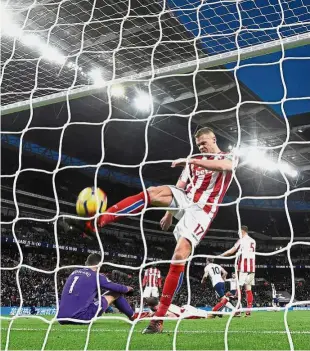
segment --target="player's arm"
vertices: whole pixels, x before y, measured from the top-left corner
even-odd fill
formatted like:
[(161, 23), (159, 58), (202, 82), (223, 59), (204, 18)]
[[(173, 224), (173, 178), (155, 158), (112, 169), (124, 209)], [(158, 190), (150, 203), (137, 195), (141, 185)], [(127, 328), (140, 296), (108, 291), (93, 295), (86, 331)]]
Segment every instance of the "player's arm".
[(240, 239), (239, 239), (234, 246), (230, 249), (226, 251), (219, 256), (221, 256), (225, 257), (233, 255), (237, 250), (238, 252), (238, 250), (240, 246)]
[(201, 281), (201, 284), (205, 283), (206, 279), (207, 281), (208, 275), (209, 275), (207, 270), (205, 268), (205, 271)]
[(190, 164), (194, 164), (195, 165), (206, 169), (210, 171), (232, 171), (233, 169), (233, 165), (232, 161), (228, 159), (218, 160), (209, 160), (195, 159), (191, 159), (190, 162)]
[[(188, 164), (192, 164), (206, 169), (210, 171), (232, 171), (234, 167), (233, 168), (233, 163), (230, 159), (226, 158), (221, 160), (205, 160), (193, 158), (188, 160)], [(184, 159), (179, 159), (175, 161), (172, 163), (172, 167), (181, 166), (187, 165), (186, 164), (187, 159), (182, 158)]]
[(99, 281), (101, 288), (115, 292), (121, 293), (125, 294), (132, 291), (134, 289), (130, 287), (120, 284), (115, 283), (110, 281), (105, 275), (101, 274), (99, 276)]
[(221, 267), (221, 275), (224, 281), (225, 281), (228, 274), (228, 273), (225, 269)]
[(232, 248), (226, 251), (219, 256), (221, 256), (225, 257), (233, 255), (237, 250), (235, 247), (232, 247)]
[[(185, 189), (185, 188), (187, 184), (188, 183), (182, 180), (180, 178), (176, 184), (176, 187), (181, 189)], [(164, 218), (162, 220), (163, 220), (166, 216), (166, 219), (171, 219), (172, 221), (173, 215), (170, 211), (166, 211)], [(161, 226), (162, 226), (162, 222), (161, 220)], [(169, 226), (170, 228), (170, 225)]]
[[(160, 224), (162, 230), (167, 231), (171, 225), (172, 223), (173, 215), (170, 211), (166, 211), (166, 212), (163, 218), (161, 219)], [(185, 189), (187, 182), (188, 177), (186, 173), (186, 169), (184, 167), (184, 169), (181, 174), (181, 175), (176, 184), (176, 187), (181, 189)]]

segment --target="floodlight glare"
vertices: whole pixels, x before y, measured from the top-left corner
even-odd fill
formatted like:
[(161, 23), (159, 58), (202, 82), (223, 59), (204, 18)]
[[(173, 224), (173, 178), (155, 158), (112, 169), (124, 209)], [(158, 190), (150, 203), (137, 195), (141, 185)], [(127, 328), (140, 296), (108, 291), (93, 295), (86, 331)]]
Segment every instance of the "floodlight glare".
[(118, 98), (124, 97), (125, 91), (124, 87), (120, 85), (116, 85), (111, 87), (111, 95)]
[(26, 34), (22, 36), (21, 36), (20, 40), (25, 46), (34, 47), (42, 47), (42, 43), (40, 42), (40, 38), (37, 36), (33, 34)]
[(285, 174), (289, 175), (289, 176), (294, 178), (297, 177), (298, 173), (298, 171), (292, 168), (289, 164), (285, 163), (281, 163), (279, 167), (279, 169), (283, 171)]
[(298, 175), (298, 171), (294, 169), (292, 169), (290, 175), (291, 177), (296, 178)]
[(137, 109), (141, 111), (149, 111), (151, 107), (152, 101), (148, 93), (142, 92), (134, 99), (134, 104)]
[(88, 74), (88, 75), (92, 80), (94, 85), (99, 86), (104, 85), (105, 82), (102, 76), (102, 72), (100, 68), (93, 68)]
[(60, 64), (64, 64), (66, 61), (66, 57), (60, 53), (57, 49), (47, 46), (45, 46), (42, 51), (42, 56), (49, 61), (54, 62)]
[(254, 167), (261, 168), (265, 168), (264, 163), (266, 160), (265, 156), (265, 152), (262, 150), (261, 150), (254, 148), (250, 148), (248, 151), (246, 161), (251, 165)]
[(22, 35), (22, 31), (20, 27), (13, 22), (9, 13), (3, 7), (2, 3), (0, 3), (0, 22), (1, 34), (4, 35), (11, 37), (18, 37)]

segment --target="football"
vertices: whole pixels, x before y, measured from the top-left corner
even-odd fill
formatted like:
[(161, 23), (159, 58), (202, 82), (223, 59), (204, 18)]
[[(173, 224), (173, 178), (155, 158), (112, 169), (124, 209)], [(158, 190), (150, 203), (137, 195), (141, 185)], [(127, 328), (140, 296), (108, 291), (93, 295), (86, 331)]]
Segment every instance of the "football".
[(84, 189), (79, 193), (76, 204), (76, 211), (79, 216), (86, 217), (90, 217), (94, 215), (97, 211), (101, 213), (105, 211), (107, 207), (107, 197), (105, 192), (99, 188), (95, 189), (94, 187), (89, 187)]

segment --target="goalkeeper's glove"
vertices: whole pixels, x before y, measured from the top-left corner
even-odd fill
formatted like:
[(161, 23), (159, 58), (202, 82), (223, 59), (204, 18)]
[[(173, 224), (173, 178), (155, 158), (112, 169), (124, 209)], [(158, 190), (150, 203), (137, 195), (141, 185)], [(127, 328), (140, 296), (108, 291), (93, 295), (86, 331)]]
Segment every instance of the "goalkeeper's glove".
[(128, 296), (133, 296), (134, 290), (132, 287), (128, 286), (127, 287), (128, 290), (126, 294)]

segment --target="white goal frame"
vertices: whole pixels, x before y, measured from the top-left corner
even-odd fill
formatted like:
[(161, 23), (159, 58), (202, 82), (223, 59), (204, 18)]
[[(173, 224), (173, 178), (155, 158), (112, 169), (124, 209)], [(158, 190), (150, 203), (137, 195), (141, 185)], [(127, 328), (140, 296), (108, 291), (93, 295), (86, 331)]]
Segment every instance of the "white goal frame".
[[(197, 62), (199, 62), (199, 71), (216, 66), (222, 65), (240, 60), (241, 61), (247, 59), (280, 51), (284, 49), (290, 49), (305, 45), (310, 44), (310, 32), (301, 34), (244, 48), (231, 51), (202, 58), (183, 63), (177, 64), (154, 70), (154, 80), (160, 77), (187, 73), (195, 70), (197, 66)], [(153, 72), (148, 70), (140, 73), (108, 81), (103, 84), (99, 87), (95, 85), (84, 86), (79, 88), (71, 88), (69, 92), (65, 91), (23, 101), (5, 105), (1, 107), (1, 115), (5, 115), (19, 112), (65, 101), (68, 99), (76, 99), (94, 94), (106, 87), (116, 84), (129, 84), (135, 81), (148, 80)]]

